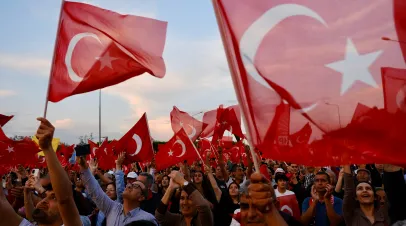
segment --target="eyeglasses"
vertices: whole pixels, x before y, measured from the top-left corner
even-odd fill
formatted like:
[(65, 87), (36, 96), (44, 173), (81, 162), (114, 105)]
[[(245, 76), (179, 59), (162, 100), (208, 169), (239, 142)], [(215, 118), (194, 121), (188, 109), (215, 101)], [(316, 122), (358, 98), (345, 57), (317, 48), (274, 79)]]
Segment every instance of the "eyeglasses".
[(135, 183), (131, 184), (130, 183), (126, 185), (126, 188), (131, 189), (135, 189), (140, 188), (142, 190), (141, 186), (140, 185)]

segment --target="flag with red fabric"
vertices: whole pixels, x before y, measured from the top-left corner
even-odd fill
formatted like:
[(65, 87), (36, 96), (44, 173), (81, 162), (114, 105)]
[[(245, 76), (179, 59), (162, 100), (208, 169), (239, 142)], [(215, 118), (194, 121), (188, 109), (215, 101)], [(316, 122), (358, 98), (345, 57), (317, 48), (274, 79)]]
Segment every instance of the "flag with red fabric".
[(203, 131), (200, 136), (203, 138), (209, 137), (213, 135), (214, 130), (216, 123), (217, 109), (213, 110), (211, 110), (203, 114), (203, 123), (207, 124), (207, 125)]
[(142, 162), (151, 161), (154, 155), (154, 153), (152, 145), (152, 141), (149, 129), (148, 124), (146, 113), (143, 114), (143, 115), (135, 125), (116, 143), (115, 148), (117, 152), (126, 152), (125, 159), (123, 164), (130, 164), (133, 162)]
[(384, 93), (385, 105), (385, 109), (390, 113), (396, 113), (398, 112), (406, 114), (406, 69), (386, 68), (382, 68), (382, 76)]
[(1, 114), (0, 115), (0, 127), (2, 127), (15, 116), (12, 116), (14, 115), (8, 116)]
[(193, 141), (195, 141), (200, 135), (203, 131), (207, 125), (207, 124), (204, 123), (194, 118), (187, 113), (179, 110), (178, 108), (174, 106), (173, 109), (170, 114), (172, 130), (174, 131), (174, 133), (178, 132), (182, 127), (188, 135), (189, 138)]
[(159, 146), (159, 150), (155, 156), (156, 164), (158, 171), (169, 167), (187, 160), (190, 164), (194, 161), (200, 159), (198, 154), (196, 148), (182, 127), (168, 142), (164, 144)]
[[(349, 163), (362, 163), (375, 162), (380, 155), (378, 162), (397, 163), (406, 163), (406, 151), (406, 140), (400, 137), (406, 125), (403, 119), (383, 111), (384, 103), (381, 74), (381, 67), (405, 68), (406, 45), (382, 40), (383, 35), (402, 42), (406, 42), (406, 2), (399, 0), (377, 0), (372, 3), (366, 0), (356, 1), (347, 0), (333, 3), (320, 0), (303, 2), (299, 0), (283, 1), (271, 1), (215, 0), (214, 5), (228, 60), (231, 67), (234, 84), (242, 111), (246, 118), (248, 131), (254, 146), (263, 152), (269, 152), (274, 159), (306, 164), (316, 161), (320, 165), (339, 165)], [(302, 128), (306, 123), (310, 123), (312, 130), (309, 150), (300, 154), (297, 149), (280, 150), (274, 147), (276, 133), (271, 126), (279, 118), (274, 116), (275, 108), (281, 101), (285, 101), (291, 106), (290, 123), (290, 131), (294, 133)], [(365, 120), (361, 123), (351, 122), (358, 103), (377, 109), (367, 114), (374, 121)]]
[(99, 89), (117, 84), (146, 72), (160, 78), (165, 75), (165, 66), (162, 56), (165, 42), (167, 22), (131, 15), (123, 15), (83, 3), (64, 1), (60, 17), (60, 23), (56, 42), (56, 46), (49, 87), (48, 100), (54, 102), (60, 101), (66, 97)]

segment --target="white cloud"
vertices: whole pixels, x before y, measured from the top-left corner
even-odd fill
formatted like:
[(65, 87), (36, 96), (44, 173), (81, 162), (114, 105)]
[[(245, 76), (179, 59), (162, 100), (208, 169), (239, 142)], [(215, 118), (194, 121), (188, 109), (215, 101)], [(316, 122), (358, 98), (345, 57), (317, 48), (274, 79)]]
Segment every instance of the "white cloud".
[(13, 96), (17, 94), (15, 91), (11, 90), (0, 90), (0, 97), (6, 97)]
[(46, 77), (49, 76), (49, 72), (51, 63), (50, 64), (51, 60), (44, 58), (33, 56), (24, 55), (8, 54), (0, 54), (0, 67), (14, 70), (24, 72), (30, 72), (30, 74), (35, 75), (42, 76)]
[(65, 129), (72, 128), (74, 123), (73, 124), (73, 120), (69, 118), (65, 118), (67, 119), (63, 119), (57, 120), (52, 124), (56, 127), (54, 128), (61, 129)]

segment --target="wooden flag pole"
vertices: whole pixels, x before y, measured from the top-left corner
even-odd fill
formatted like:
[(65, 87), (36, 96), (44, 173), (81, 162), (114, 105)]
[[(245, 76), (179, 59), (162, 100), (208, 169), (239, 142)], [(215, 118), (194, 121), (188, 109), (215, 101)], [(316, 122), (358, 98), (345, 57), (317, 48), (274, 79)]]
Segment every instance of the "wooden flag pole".
[(227, 36), (227, 25), (222, 22), (221, 17), (221, 11), (220, 7), (218, 3), (219, 0), (212, 0), (213, 7), (217, 21), (217, 22), (222, 40), (228, 63), (229, 69), (230, 70), (235, 92), (236, 92), (237, 99), (242, 110), (242, 117), (245, 127), (247, 131), (246, 137), (250, 147), (250, 151), (253, 161), (256, 172), (259, 172), (259, 163), (254, 150), (251, 137), (252, 132), (247, 121), (251, 117), (245, 117), (250, 115), (249, 109), (243, 106), (248, 106), (248, 104), (244, 102), (244, 100), (238, 91), (238, 87), (242, 87), (241, 81), (238, 80), (239, 73), (236, 69), (238, 65), (236, 61), (235, 56), (232, 50), (229, 45), (230, 40)]
[(50, 69), (48, 84), (46, 96), (44, 111), (43, 117), (46, 118), (47, 114), (48, 105), (49, 93), (50, 86), (52, 73), (54, 68), (55, 60), (55, 53), (59, 36), (58, 36), (61, 25), (61, 18), (65, 1), (66, 0), (62, 0), (61, 3), (60, 11), (59, 16), (58, 25), (57, 27), (55, 40), (54, 47), (53, 56)]

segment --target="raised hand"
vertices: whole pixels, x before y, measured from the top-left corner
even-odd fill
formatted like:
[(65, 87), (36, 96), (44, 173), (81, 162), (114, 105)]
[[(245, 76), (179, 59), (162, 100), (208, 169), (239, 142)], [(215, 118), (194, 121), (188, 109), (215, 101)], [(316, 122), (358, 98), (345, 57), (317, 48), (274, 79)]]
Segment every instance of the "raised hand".
[(320, 200), (319, 196), (314, 185), (313, 185), (311, 189), (311, 194), (312, 198), (314, 201), (315, 202)]
[(326, 188), (326, 192), (324, 196), (325, 201), (329, 201), (331, 197), (333, 189), (333, 186), (329, 184), (327, 184)]
[(269, 182), (264, 176), (259, 173), (253, 173), (250, 178), (251, 179), (251, 183), (248, 188), (248, 192), (251, 199), (252, 199), (252, 203), (254, 203), (258, 210), (264, 214), (271, 212), (273, 207), (272, 203), (272, 198), (274, 190)]
[(123, 153), (119, 153), (118, 157), (116, 161), (116, 168), (117, 170), (121, 170), (122, 165), (125, 159), (125, 152), (121, 152)]
[(52, 145), (52, 141), (55, 129), (53, 125), (46, 119), (41, 117), (37, 118), (37, 120), (41, 122), (41, 123), (37, 131), (35, 136), (37, 137), (39, 141), (39, 145), (42, 150), (53, 150)]

